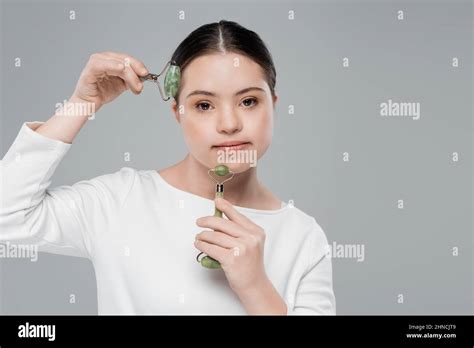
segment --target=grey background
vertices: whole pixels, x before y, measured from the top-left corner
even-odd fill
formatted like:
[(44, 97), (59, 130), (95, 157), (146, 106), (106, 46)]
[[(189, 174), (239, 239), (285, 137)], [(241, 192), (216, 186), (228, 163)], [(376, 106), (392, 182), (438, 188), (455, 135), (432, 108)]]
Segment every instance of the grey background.
[[(267, 44), (274, 58), (277, 71), (277, 92), (280, 97), (275, 116), (274, 141), (259, 165), (259, 177), (277, 196), (286, 201), (292, 199), (296, 206), (317, 219), (332, 244), (365, 244), (365, 261), (333, 258), (333, 275), (338, 314), (473, 314), (472, 125), (472, 2), (468, 1), (238, 1), (216, 2), (112, 1), (2, 1), (1, 96), (1, 157), (5, 154), (24, 121), (46, 121), (54, 112), (55, 104), (69, 98), (90, 53), (109, 50), (129, 53), (142, 60), (151, 71), (159, 72), (181, 40), (199, 25), (224, 19), (233, 20), (257, 32)], [(140, 97), (128, 92), (102, 109), (83, 129), (53, 177), (53, 186), (72, 183), (119, 170), (123, 166), (145, 169), (160, 169), (175, 163), (185, 156), (186, 150), (180, 129), (170, 110), (170, 104), (162, 101), (155, 86), (148, 84)], [(85, 259), (40, 253), (38, 262), (14, 259), (0, 259), (1, 314), (97, 313), (95, 276), (91, 262)], [(417, 121), (406, 118), (381, 118), (378, 104), (388, 100), (421, 102), (421, 118)], [(405, 21), (397, 21), (397, 10), (405, 10)], [(22, 57), (22, 68), (14, 68), (14, 57)], [(342, 68), (342, 57), (350, 57), (350, 68)], [(460, 67), (451, 67), (451, 57), (459, 57)], [(405, 199), (405, 210), (397, 209), (397, 199)], [(460, 162), (451, 162), (451, 153), (459, 152)], [(186, 10), (186, 20), (178, 20), (178, 10)], [(342, 152), (350, 152), (350, 162), (342, 162)], [(76, 21), (69, 21), (70, 9), (76, 10)], [(288, 21), (288, 10), (295, 10), (295, 20)], [(454, 245), (459, 247), (459, 257), (451, 256)], [(124, 162), (124, 152), (131, 152), (131, 162)], [(295, 115), (288, 115), (289, 104), (295, 105)], [(76, 294), (76, 304), (69, 304), (70, 293)], [(404, 294), (404, 304), (398, 304), (396, 296)], [(303, 163), (307, 170), (295, 171)]]

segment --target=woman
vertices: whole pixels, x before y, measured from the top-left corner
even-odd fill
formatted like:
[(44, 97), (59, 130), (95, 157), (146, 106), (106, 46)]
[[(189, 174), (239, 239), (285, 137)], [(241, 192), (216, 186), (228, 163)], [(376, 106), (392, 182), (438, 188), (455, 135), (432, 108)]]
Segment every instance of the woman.
[[(58, 112), (45, 122), (25, 122), (3, 161), (1, 170), (6, 182), (0, 217), (0, 241), (37, 244), (42, 251), (90, 258), (94, 265), (97, 281), (99, 314), (335, 314), (335, 298), (333, 293), (331, 260), (326, 254), (327, 238), (316, 220), (290, 204), (283, 203), (258, 181), (255, 163), (241, 161), (225, 163), (236, 175), (225, 184), (225, 199), (214, 200), (215, 185), (210, 181), (208, 170), (220, 163), (218, 157), (225, 152), (244, 150), (261, 158), (271, 143), (276, 96), (275, 91), (276, 73), (270, 53), (258, 35), (234, 22), (222, 21), (201, 26), (190, 34), (178, 47), (171, 58), (181, 69), (182, 74), (179, 89), (172, 103), (172, 110), (182, 130), (189, 152), (185, 158), (171, 167), (160, 170), (138, 170), (126, 167), (117, 172), (82, 181), (70, 186), (50, 187), (52, 174), (70, 148), (75, 137), (90, 117), (90, 112), (67, 116)], [(91, 55), (68, 102), (72, 105), (93, 105), (96, 111), (128, 89), (139, 95), (143, 88), (141, 78), (149, 73), (143, 62), (126, 54), (106, 52)], [(201, 251), (220, 262), (222, 270), (203, 268), (194, 258)], [(225, 218), (213, 217), (214, 204), (225, 213)]]

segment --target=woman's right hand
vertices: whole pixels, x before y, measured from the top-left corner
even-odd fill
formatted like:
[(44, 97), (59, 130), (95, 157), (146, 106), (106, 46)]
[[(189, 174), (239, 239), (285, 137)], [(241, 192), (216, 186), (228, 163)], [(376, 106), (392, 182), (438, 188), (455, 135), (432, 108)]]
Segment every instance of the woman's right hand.
[(70, 100), (81, 101), (95, 104), (95, 112), (103, 105), (112, 101), (127, 89), (130, 89), (135, 95), (140, 94), (143, 88), (143, 84), (138, 77), (147, 75), (148, 71), (144, 64), (137, 59), (129, 55), (113, 52), (102, 52), (92, 54), (89, 59), (79, 78), (74, 92)]

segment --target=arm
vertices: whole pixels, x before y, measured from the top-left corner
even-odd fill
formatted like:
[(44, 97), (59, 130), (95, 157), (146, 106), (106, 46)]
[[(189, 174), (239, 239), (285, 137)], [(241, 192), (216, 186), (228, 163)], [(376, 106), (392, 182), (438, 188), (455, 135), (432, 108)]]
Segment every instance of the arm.
[[(93, 251), (94, 230), (103, 231), (107, 226), (103, 215), (105, 210), (117, 208), (111, 204), (121, 204), (129, 188), (133, 183), (133, 171), (127, 168), (117, 173), (100, 176), (90, 180), (83, 180), (71, 186), (66, 185), (50, 188), (51, 178), (60, 162), (72, 145), (48, 138), (33, 131), (43, 123), (24, 123), (16, 139), (1, 162), (0, 171), (2, 193), (0, 203), (0, 242), (7, 242), (25, 245), (35, 245), (42, 251), (66, 255), (91, 258)], [(97, 226), (95, 230), (90, 222)]]
[(70, 197), (66, 199), (66, 191), (56, 190), (52, 192), (48, 191), (53, 173), (71, 146), (58, 140), (53, 140), (35, 132), (34, 129), (39, 127), (43, 123), (24, 123), (18, 135), (3, 159), (0, 166), (0, 175), (2, 182), (2, 192), (0, 204), (0, 242), (7, 241), (17, 243), (56, 247), (51, 251), (74, 256), (87, 256), (89, 251), (87, 246), (89, 242), (84, 240), (82, 221), (72, 208), (76, 207), (80, 197), (75, 197), (70, 189), (68, 193)]
[(336, 314), (336, 305), (335, 298), (332, 287), (332, 265), (330, 257), (325, 254), (325, 248), (327, 244), (327, 240), (324, 233), (314, 219), (311, 234), (307, 240), (310, 244), (307, 270), (303, 273), (296, 289), (296, 294), (290, 296), (286, 300), (282, 298), (268, 278), (263, 279), (262, 282), (246, 289), (238, 294), (248, 314), (280, 314), (284, 315), (305, 314)]
[[(92, 114), (88, 111), (87, 113), (70, 116), (65, 116), (56, 114), (51, 117), (48, 121), (41, 123), (39, 127), (35, 127), (37, 133), (54, 140), (56, 140), (67, 144), (71, 144), (73, 140)], [(85, 103), (73, 95), (68, 101), (68, 103), (81, 104)], [(84, 109), (85, 112), (88, 109)]]
[(313, 217), (313, 227), (310, 238), (312, 251), (310, 253), (308, 267), (302, 276), (294, 294), (289, 296), (285, 301), (288, 306), (288, 315), (299, 314), (336, 314), (336, 299), (333, 291), (332, 270), (332, 264), (331, 259), (326, 253), (326, 248), (328, 244), (327, 238), (322, 229)]
[[(103, 216), (104, 209), (117, 202), (123, 201), (123, 192), (115, 188), (123, 188), (123, 180), (133, 176), (131, 170), (126, 169), (113, 175), (108, 175), (77, 183), (72, 186), (62, 186), (50, 189), (51, 178), (60, 162), (68, 151), (75, 137), (91, 115), (87, 107), (75, 114), (55, 114), (46, 122), (24, 123), (17, 137), (1, 162), (0, 169), (1, 190), (0, 207), (0, 242), (9, 241), (39, 245), (41, 250), (69, 255), (90, 257), (92, 252), (93, 231), (88, 224), (92, 221), (97, 225), (104, 220)], [(80, 77), (73, 96), (69, 99), (69, 103), (93, 103), (95, 112), (104, 104), (113, 100), (125, 90), (130, 89), (138, 95), (143, 87), (137, 75), (147, 73), (142, 63), (134, 58), (111, 52), (106, 52), (101, 54), (93, 54), (89, 60)], [(129, 60), (130, 64), (124, 64), (125, 59)]]
[(240, 300), (246, 310), (247, 314), (252, 315), (264, 314), (267, 315), (286, 315), (288, 311), (287, 305), (276, 289), (268, 278), (265, 278), (260, 284), (256, 284), (252, 287), (245, 290), (247, 291), (238, 294)]

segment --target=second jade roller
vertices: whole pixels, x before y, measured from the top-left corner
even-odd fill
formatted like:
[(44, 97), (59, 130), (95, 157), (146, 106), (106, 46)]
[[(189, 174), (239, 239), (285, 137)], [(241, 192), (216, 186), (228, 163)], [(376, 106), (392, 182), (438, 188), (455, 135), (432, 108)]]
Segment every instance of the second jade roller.
[[(212, 169), (208, 169), (208, 174), (216, 183), (215, 197), (224, 197), (224, 183), (232, 178), (235, 174), (226, 166), (221, 164)], [(212, 269), (218, 269), (222, 268), (219, 262), (213, 258), (207, 255), (200, 259), (199, 258), (203, 251), (196, 256), (197, 261), (204, 267)], [(216, 206), (215, 209), (214, 216), (222, 218), (222, 212)], [(220, 180), (230, 174), (230, 176), (222, 181)], [(217, 176), (218, 178), (214, 177)]]

